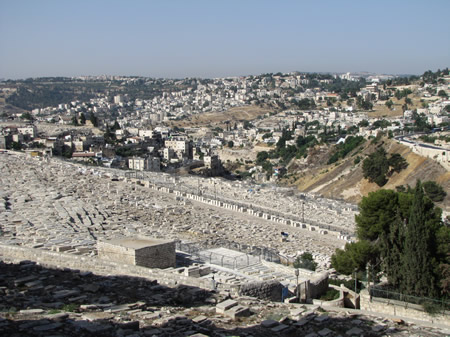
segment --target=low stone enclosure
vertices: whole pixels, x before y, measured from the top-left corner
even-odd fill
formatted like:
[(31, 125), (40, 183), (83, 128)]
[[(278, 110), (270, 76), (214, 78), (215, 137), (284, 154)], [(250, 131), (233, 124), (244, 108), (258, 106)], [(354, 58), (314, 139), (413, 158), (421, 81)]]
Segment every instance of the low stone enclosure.
[(313, 304), (319, 305), (324, 308), (329, 307), (336, 307), (345, 308), (360, 309), (360, 295), (351, 290), (346, 288), (342, 283), (340, 287), (331, 284), (328, 286), (340, 292), (339, 296), (337, 299), (329, 301), (324, 301), (316, 299), (313, 299)]

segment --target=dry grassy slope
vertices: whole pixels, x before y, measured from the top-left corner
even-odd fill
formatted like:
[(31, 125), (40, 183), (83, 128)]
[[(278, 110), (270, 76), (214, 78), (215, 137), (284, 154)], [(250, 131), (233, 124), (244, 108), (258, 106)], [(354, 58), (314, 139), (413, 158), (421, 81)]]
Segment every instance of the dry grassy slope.
[[(375, 104), (372, 111), (368, 111), (368, 117), (380, 118), (381, 117), (398, 117), (403, 115), (402, 107), (405, 103), (405, 98), (398, 100), (394, 97), (389, 98), (393, 103), (391, 110), (385, 105), (385, 101), (380, 101), (380, 104)], [(418, 108), (422, 108), (421, 97), (416, 94), (418, 93), (414, 93), (408, 96), (412, 100), (412, 104), (408, 105), (408, 110), (413, 110)]]
[[(256, 106), (244, 106), (242, 107), (237, 107), (231, 108), (226, 111), (220, 112), (211, 112), (198, 114), (190, 116), (189, 118), (178, 121), (171, 121), (170, 124), (172, 126), (185, 127), (190, 127), (197, 126), (199, 127), (208, 125), (215, 126), (225, 127), (225, 122), (229, 121), (233, 123), (236, 121), (245, 120), (253, 120), (259, 116), (264, 115), (272, 111), (267, 109)], [(234, 123), (229, 125), (233, 127)]]
[[(363, 177), (362, 166), (362, 161), (356, 165), (353, 163), (356, 156), (351, 153), (343, 160), (336, 164), (328, 165), (324, 164), (329, 156), (329, 152), (326, 156), (320, 155), (315, 158), (311, 158), (311, 164), (305, 169), (293, 173), (296, 178), (295, 183), (299, 190), (317, 193), (329, 198), (345, 199), (351, 202), (358, 202), (370, 192), (380, 189), (375, 183), (370, 183)], [(448, 194), (446, 198), (440, 205), (440, 207), (450, 210), (450, 173), (440, 165), (431, 159), (423, 157), (413, 153), (409, 148), (389, 139), (382, 139), (383, 145), (388, 153), (399, 153), (406, 159), (409, 164), (407, 168), (399, 173), (395, 173), (390, 177), (388, 183), (382, 188), (389, 189), (395, 189), (396, 186), (403, 185), (407, 185), (414, 186), (418, 178), (422, 181), (433, 180), (441, 184)], [(381, 141), (377, 144), (372, 144), (367, 141), (359, 156), (364, 157), (375, 150)]]

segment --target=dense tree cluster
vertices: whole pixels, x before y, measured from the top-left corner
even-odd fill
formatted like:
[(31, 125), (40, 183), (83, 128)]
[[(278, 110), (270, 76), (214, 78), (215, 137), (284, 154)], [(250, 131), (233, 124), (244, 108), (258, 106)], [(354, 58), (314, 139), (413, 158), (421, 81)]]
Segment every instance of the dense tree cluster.
[(332, 258), (332, 265), (339, 273), (350, 274), (356, 270), (365, 270), (368, 265), (371, 270), (381, 272), (387, 277), (391, 286), (401, 293), (418, 296), (427, 297), (450, 296), (450, 228), (441, 221), (441, 212), (425, 194), (422, 184), (419, 180), (414, 189), (410, 189), (406, 192), (397, 192), (390, 190), (381, 190), (371, 193), (360, 202), (360, 214), (356, 216), (358, 242), (347, 244), (344, 250), (338, 249)]
[(20, 118), (25, 120), (32, 121), (30, 122), (34, 121), (34, 117), (28, 112), (26, 112), (22, 114)]
[(424, 83), (433, 84), (437, 84), (440, 77), (447, 75), (449, 75), (449, 70), (450, 69), (446, 68), (442, 70), (438, 69), (436, 72), (432, 72), (431, 70), (426, 71), (422, 76), (422, 79)]
[(113, 144), (117, 142), (115, 131), (121, 129), (120, 126), (116, 120), (112, 127), (109, 127), (109, 125), (106, 125), (106, 129), (104, 135), (104, 139), (106, 143)]
[(66, 85), (32, 85), (29, 84), (25, 85), (21, 85), (16, 89), (18, 90), (6, 99), (7, 103), (26, 110), (31, 110), (35, 108), (43, 108), (49, 106), (56, 106), (64, 102), (69, 102), (75, 100), (90, 101), (88, 100), (96, 96), (88, 92), (82, 92), (74, 88), (69, 87)]
[(443, 90), (439, 90), (438, 95), (440, 97), (446, 99), (448, 98), (448, 96), (446, 92), (446, 91)]
[(94, 127), (97, 127), (99, 122), (98, 119), (98, 118), (95, 114), (91, 113), (90, 117), (90, 121)]
[(363, 162), (362, 168), (363, 170), (364, 178), (368, 179), (371, 182), (375, 182), (379, 187), (384, 186), (387, 182), (389, 177), (395, 172), (399, 172), (408, 166), (407, 162), (400, 154), (396, 153), (392, 154), (388, 159), (386, 152), (382, 146), (374, 152), (369, 155)]
[(392, 109), (393, 104), (394, 104), (392, 100), (387, 100), (385, 103), (386, 106), (390, 109)]
[(338, 93), (344, 101), (350, 97), (357, 97), (357, 92), (361, 90), (366, 84), (366, 80), (363, 78), (359, 79), (361, 80), (355, 81), (344, 80), (339, 78), (333, 79), (333, 82), (324, 86), (327, 91)]
[(412, 91), (408, 88), (407, 88), (400, 90), (396, 90), (394, 95), (397, 99), (398, 100), (402, 100), (400, 99), (405, 98), (409, 95), (412, 94)]
[(414, 120), (414, 130), (418, 132), (424, 132), (429, 131), (433, 128), (432, 127), (428, 122), (426, 115), (422, 113), (420, 114), (418, 114), (415, 110), (412, 115), (412, 119)]
[(138, 157), (144, 155), (147, 151), (147, 150), (141, 147), (137, 147), (132, 145), (125, 145), (120, 147), (116, 147), (115, 150), (116, 155), (123, 157), (131, 157), (135, 156)]
[(386, 80), (383, 84), (385, 84), (388, 86), (389, 86), (409, 85), (415, 81), (416, 81), (420, 78), (417, 76), (413, 75), (411, 76), (401, 76), (391, 79)]
[(427, 181), (423, 183), (424, 192), (432, 201), (436, 202), (440, 202), (443, 201), (447, 194), (444, 190), (440, 185), (433, 181)]
[(294, 99), (290, 101), (294, 106), (301, 110), (308, 110), (313, 109), (316, 107), (314, 99), (302, 98), (304, 99), (296, 100)]
[(370, 110), (373, 108), (373, 104), (368, 99), (364, 99), (362, 96), (358, 96), (356, 102), (358, 108), (361, 109), (366, 110)]
[(372, 125), (372, 128), (375, 129), (379, 128), (383, 129), (387, 128), (387, 127), (392, 125), (389, 121), (385, 119), (375, 121)]

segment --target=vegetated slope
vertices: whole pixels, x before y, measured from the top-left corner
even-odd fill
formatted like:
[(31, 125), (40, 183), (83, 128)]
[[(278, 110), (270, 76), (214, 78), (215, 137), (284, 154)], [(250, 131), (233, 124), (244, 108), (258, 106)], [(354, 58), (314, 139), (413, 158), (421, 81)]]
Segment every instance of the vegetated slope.
[[(357, 203), (370, 192), (375, 191), (381, 188), (395, 190), (396, 186), (403, 185), (415, 186), (417, 179), (423, 181), (432, 180), (438, 182), (448, 194), (445, 200), (438, 204), (441, 208), (450, 210), (450, 173), (434, 160), (414, 154), (411, 149), (391, 139), (383, 138), (376, 142), (368, 141), (351, 152), (343, 159), (331, 165), (326, 165), (328, 158), (333, 154), (333, 149), (325, 147), (311, 151), (307, 161), (303, 163), (295, 160), (289, 165), (289, 177), (283, 180), (284, 183), (295, 185), (302, 191), (316, 193), (326, 197), (345, 200)], [(407, 160), (408, 164), (407, 168), (398, 173), (394, 173), (389, 179), (386, 185), (379, 187), (376, 183), (371, 183), (363, 177), (362, 162), (368, 155), (376, 150), (379, 146), (383, 146), (388, 154), (399, 153)], [(360, 157), (359, 163), (355, 163), (355, 158)]]

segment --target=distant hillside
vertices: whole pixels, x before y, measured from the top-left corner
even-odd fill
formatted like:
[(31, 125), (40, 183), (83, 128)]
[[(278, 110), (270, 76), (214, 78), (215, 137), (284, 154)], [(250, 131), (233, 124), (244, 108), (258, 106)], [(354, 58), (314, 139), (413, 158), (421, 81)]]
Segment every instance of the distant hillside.
[[(294, 160), (290, 163), (288, 176), (282, 180), (283, 184), (297, 186), (300, 191), (313, 192), (326, 197), (341, 199), (357, 203), (370, 192), (380, 189), (375, 183), (371, 183), (363, 177), (362, 162), (368, 155), (376, 150), (378, 146), (383, 146), (388, 154), (399, 153), (408, 161), (408, 167), (399, 173), (394, 173), (382, 188), (387, 189), (393, 189), (400, 185), (407, 185), (414, 186), (418, 178), (422, 181), (432, 180), (438, 182), (447, 193), (447, 197), (438, 205), (450, 212), (450, 173), (438, 163), (432, 160), (413, 153), (410, 148), (400, 144), (392, 139), (382, 138), (376, 143), (369, 141), (354, 150), (343, 159), (333, 164), (327, 165), (328, 160), (333, 152), (333, 148), (316, 148), (311, 151), (306, 161)], [(355, 163), (355, 158), (360, 158), (359, 163)]]

